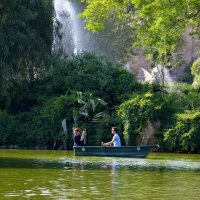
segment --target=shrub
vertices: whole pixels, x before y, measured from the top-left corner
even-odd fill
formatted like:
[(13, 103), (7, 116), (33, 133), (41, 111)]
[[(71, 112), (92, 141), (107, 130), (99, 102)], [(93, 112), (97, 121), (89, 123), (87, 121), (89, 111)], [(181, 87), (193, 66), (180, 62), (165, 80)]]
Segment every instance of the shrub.
[(199, 152), (200, 148), (199, 146), (200, 140), (200, 113), (199, 111), (186, 111), (185, 113), (181, 113), (176, 115), (176, 120), (175, 125), (171, 128), (165, 131), (164, 136), (165, 136), (165, 140), (168, 144), (168, 145), (172, 150), (181, 151)]

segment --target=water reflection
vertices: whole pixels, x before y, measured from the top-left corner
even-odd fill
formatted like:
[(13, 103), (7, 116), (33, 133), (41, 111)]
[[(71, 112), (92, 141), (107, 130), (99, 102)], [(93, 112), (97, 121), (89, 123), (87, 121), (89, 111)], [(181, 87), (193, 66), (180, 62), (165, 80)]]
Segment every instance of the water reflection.
[(112, 169), (113, 173), (117, 173), (118, 169), (142, 169), (153, 170), (157, 169), (157, 170), (161, 169), (182, 170), (182, 169), (187, 170), (191, 170), (200, 171), (200, 159), (186, 159), (182, 158), (172, 159), (152, 158), (148, 159), (128, 158), (120, 158), (98, 157), (74, 157), (73, 155), (67, 156), (60, 156), (55, 159), (51, 157), (45, 158), (34, 158), (8, 157), (1, 157), (0, 153), (0, 168), (35, 168), (50, 169), (48, 168), (69, 170), (76, 169)]
[(114, 193), (117, 193), (118, 186), (119, 180), (119, 164), (117, 160), (115, 159), (113, 159), (112, 164), (112, 191), (113, 189)]

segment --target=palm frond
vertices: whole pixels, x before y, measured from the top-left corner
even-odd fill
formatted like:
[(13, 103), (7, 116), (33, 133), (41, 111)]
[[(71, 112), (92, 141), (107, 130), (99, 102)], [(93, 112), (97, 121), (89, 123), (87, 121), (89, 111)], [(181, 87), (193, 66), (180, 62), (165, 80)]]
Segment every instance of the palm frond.
[(100, 113), (95, 114), (93, 118), (92, 117), (92, 122), (100, 122), (100, 120), (101, 120), (107, 115), (103, 112), (98, 112)]
[(85, 104), (84, 106), (80, 108), (79, 113), (83, 115), (88, 116), (88, 110)]
[(92, 111), (94, 112), (96, 107), (96, 103), (95, 103), (94, 99), (89, 99), (89, 101), (91, 105)]
[(97, 98), (97, 99), (100, 104), (105, 106), (106, 105), (108, 104), (103, 100), (99, 98)]
[(87, 104), (87, 102), (86, 102), (82, 99), (78, 99), (78, 103), (81, 104)]
[(77, 92), (78, 99), (82, 99), (82, 92)]

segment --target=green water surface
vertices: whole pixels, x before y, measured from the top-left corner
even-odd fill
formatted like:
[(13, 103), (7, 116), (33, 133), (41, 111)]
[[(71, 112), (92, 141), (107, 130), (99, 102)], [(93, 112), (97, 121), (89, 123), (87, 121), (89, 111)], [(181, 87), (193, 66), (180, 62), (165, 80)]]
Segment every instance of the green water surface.
[(12, 200), (35, 199), (39, 200), (50, 199), (60, 200), (73, 199), (106, 199), (113, 200), (117, 199), (154, 200), (200, 200), (200, 155), (152, 153), (145, 159), (125, 158), (89, 157), (75, 157), (72, 151), (60, 151), (6, 150), (0, 150), (0, 200)]

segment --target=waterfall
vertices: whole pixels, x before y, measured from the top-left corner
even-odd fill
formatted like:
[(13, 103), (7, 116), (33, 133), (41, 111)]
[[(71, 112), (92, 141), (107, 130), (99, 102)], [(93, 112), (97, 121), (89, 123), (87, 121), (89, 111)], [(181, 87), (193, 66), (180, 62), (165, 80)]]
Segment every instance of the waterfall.
[(70, 21), (70, 15), (68, 11), (67, 1), (65, 0), (54, 0), (54, 6), (56, 17), (56, 18), (54, 21), (54, 40), (53, 49), (54, 51), (63, 55), (67, 55), (67, 54), (71, 55), (73, 53), (74, 47), (75, 46), (74, 43), (73, 35), (70, 27), (72, 26), (71, 22)]
[(54, 0), (54, 5), (56, 17), (56, 19), (59, 23), (61, 26), (59, 29), (61, 37), (56, 36), (55, 39), (55, 51), (62, 49), (64, 53), (69, 55), (76, 54), (82, 51), (90, 51), (97, 52), (97, 45), (93, 45), (94, 40), (91, 40), (92, 35), (94, 35), (94, 34), (85, 29), (85, 24), (83, 20), (78, 17), (78, 14), (82, 11), (82, 7), (81, 6), (77, 6), (77, 2), (72, 1), (68, 0)]
[(154, 79), (156, 83), (161, 84), (162, 84), (162, 82), (163, 80), (165, 84), (168, 84), (166, 85), (170, 87), (171, 85), (172, 87), (173, 81), (167, 68), (160, 65), (157, 65), (157, 66), (153, 68), (151, 72), (152, 76)]
[(142, 70), (144, 74), (145, 82), (149, 82), (150, 83), (155, 82), (161, 85), (163, 81), (169, 88), (173, 86), (173, 81), (169, 72), (167, 68), (165, 67), (160, 66), (162, 65), (158, 65), (152, 69), (151, 72), (148, 72), (146, 69), (142, 68), (140, 69)]
[[(78, 53), (78, 51), (84, 50), (83, 45), (81, 42), (81, 30), (83, 26), (81, 19), (78, 18), (78, 12), (75, 8), (72, 2), (67, 0), (54, 0), (54, 5), (56, 17), (57, 22), (58, 22), (59, 33), (55, 34), (56, 35), (54, 39), (54, 50), (58, 52), (59, 51), (63, 51), (62, 53), (67, 55), (71, 55), (74, 53)], [(55, 26), (57, 25), (56, 23)]]
[[(73, 5), (73, 3), (69, 1), (62, 0), (60, 1), (65, 1), (62, 4), (64, 3), (65, 4), (66, 12), (70, 13), (69, 14), (69, 18), (71, 27), (71, 31), (73, 39), (73, 47), (74, 45), (73, 53), (77, 54), (78, 52), (83, 50), (83, 45), (81, 39), (82, 34), (82, 30), (81, 30), (83, 26), (82, 22), (78, 17), (78, 12)], [(63, 19), (62, 22), (63, 24)], [(55, 0), (57, 1), (59, 0)]]

